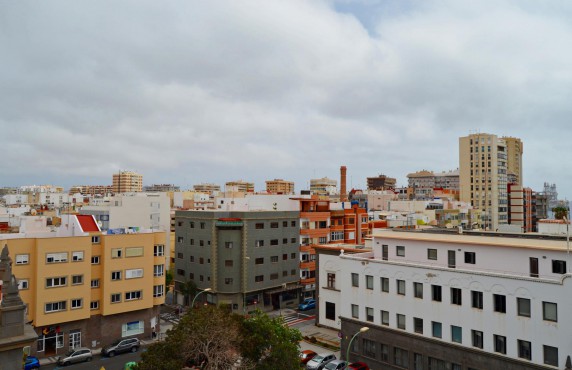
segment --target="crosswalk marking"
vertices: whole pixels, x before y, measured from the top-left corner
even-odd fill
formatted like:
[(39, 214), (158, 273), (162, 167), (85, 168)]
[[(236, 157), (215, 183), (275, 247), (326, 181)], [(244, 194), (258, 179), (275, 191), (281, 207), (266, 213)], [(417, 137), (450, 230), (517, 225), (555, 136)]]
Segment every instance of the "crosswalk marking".
[(292, 326), (302, 322), (310, 320), (315, 319), (315, 315), (295, 314), (296, 315), (292, 315), (284, 316), (284, 324), (288, 326)]

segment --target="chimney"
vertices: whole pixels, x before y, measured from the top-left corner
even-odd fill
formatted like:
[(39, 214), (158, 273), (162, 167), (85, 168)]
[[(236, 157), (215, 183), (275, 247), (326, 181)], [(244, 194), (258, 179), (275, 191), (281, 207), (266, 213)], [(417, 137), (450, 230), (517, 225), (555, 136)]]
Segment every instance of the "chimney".
[(347, 196), (346, 181), (346, 173), (347, 169), (346, 166), (341, 166), (340, 169), (341, 180), (340, 181), (340, 201), (343, 202), (347, 202), (348, 200)]

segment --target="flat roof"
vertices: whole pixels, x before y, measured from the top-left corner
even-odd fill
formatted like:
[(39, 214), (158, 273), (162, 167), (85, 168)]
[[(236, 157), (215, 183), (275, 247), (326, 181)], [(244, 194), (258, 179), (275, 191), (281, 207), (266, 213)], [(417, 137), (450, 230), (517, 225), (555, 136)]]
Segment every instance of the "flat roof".
[(463, 244), (520, 248), (555, 250), (567, 250), (567, 243), (566, 238), (561, 236), (553, 237), (545, 235), (541, 236), (537, 234), (532, 237), (532, 235), (527, 237), (521, 236), (527, 234), (512, 234), (510, 237), (505, 234), (500, 234), (492, 233), (489, 235), (480, 234), (476, 235), (468, 233), (435, 232), (413, 231), (400, 231), (389, 229), (374, 229), (371, 237), (398, 240), (404, 240)]

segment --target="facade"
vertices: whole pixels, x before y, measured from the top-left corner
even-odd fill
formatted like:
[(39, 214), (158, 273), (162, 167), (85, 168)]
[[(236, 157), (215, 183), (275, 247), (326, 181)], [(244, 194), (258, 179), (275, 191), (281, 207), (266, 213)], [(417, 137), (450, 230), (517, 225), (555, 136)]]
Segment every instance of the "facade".
[(234, 191), (244, 193), (254, 193), (254, 183), (240, 180), (236, 181), (230, 181), (225, 184), (226, 189), (224, 190), (229, 191)]
[(247, 312), (257, 308), (264, 310), (271, 310), (298, 303), (300, 292), (299, 278), (300, 274), (300, 227), (299, 223), (300, 213), (296, 211), (229, 211), (175, 211), (176, 252), (174, 277), (178, 303), (185, 304), (182, 285), (192, 280), (200, 290), (213, 289), (205, 297), (208, 303), (228, 305), (234, 312)]
[(178, 192), (180, 191), (180, 187), (173, 184), (151, 184), (153, 185), (146, 186), (142, 189), (146, 192)]
[(325, 248), (317, 248), (319, 298), (317, 316), (319, 325), (342, 330), (342, 353), (346, 352), (351, 336), (365, 326), (370, 329), (359, 336), (350, 350), (350, 361), (363, 361), (376, 369), (523, 369), (562, 369), (569, 364), (572, 346), (571, 330), (572, 318), (565, 312), (572, 303), (570, 264), (565, 236), (555, 238), (532, 236), (516, 238), (497, 234), (375, 230), (372, 240), (373, 251), (352, 254)]
[(517, 138), (509, 137), (503, 137), (506, 145), (507, 157), (507, 174), (514, 178), (511, 182), (519, 186), (523, 186), (522, 160), (523, 150), (523, 144), (521, 140)]
[[(507, 174), (510, 167), (514, 174), (523, 172), (518, 163), (514, 163), (514, 158), (521, 158), (521, 154), (517, 156), (513, 153), (512, 157), (508, 156), (507, 141), (503, 138), (499, 138), (495, 135), (480, 133), (459, 138), (460, 201), (469, 202), (476, 208), (481, 209), (485, 218), (484, 223), (486, 230), (497, 230), (500, 225), (508, 224), (508, 196), (507, 191), (508, 178)], [(508, 138), (510, 145), (515, 148), (518, 139)]]
[(532, 193), (532, 189), (512, 184), (508, 184), (509, 206), (509, 224), (518, 227), (521, 232), (530, 232), (534, 231), (533, 224)]
[(391, 178), (385, 175), (381, 174), (379, 176), (373, 177), (367, 177), (367, 184), (368, 190), (388, 190), (396, 188), (396, 178)]
[(266, 192), (273, 194), (295, 194), (294, 186), (294, 182), (281, 179), (276, 179), (272, 180), (266, 180)]
[(142, 192), (143, 188), (143, 175), (130, 171), (119, 171), (119, 173), (113, 175), (113, 179), (112, 183), (113, 191), (116, 194), (130, 192)]
[(193, 186), (193, 190), (197, 192), (208, 193), (206, 194), (214, 195), (219, 192), (221, 191), (220, 185), (215, 184), (211, 183), (202, 183)]
[(7, 244), (14, 257), (13, 273), (17, 278), (22, 299), (28, 306), (27, 321), (31, 322), (38, 338), (31, 352), (41, 357), (53, 356), (81, 346), (93, 348), (106, 345), (119, 338), (130, 336), (149, 336), (158, 323), (159, 306), (164, 303), (165, 281), (165, 233), (151, 230), (102, 232), (91, 215), (67, 216), (58, 230), (29, 233), (0, 235), (1, 242)]
[(324, 177), (325, 178), (313, 179), (310, 180), (310, 190), (312, 194), (326, 196), (334, 194), (337, 192), (337, 180), (331, 179)]
[(92, 195), (90, 196), (100, 195), (105, 196), (114, 193), (114, 187), (111, 185), (75, 185), (70, 188), (68, 194), (72, 195), (78, 193), (85, 195)]

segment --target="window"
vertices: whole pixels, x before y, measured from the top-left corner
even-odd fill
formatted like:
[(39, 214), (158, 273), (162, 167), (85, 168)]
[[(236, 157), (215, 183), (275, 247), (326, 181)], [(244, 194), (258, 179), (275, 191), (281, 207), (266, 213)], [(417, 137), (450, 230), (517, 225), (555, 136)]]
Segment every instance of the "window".
[(389, 326), (389, 312), (387, 311), (382, 310), (380, 311), (381, 319), (381, 324), (387, 326)]
[(427, 258), (430, 260), (437, 260), (437, 249), (428, 249), (427, 252)]
[(255, 277), (255, 282), (263, 282), (264, 280), (264, 276), (262, 275), (258, 275), (256, 276)]
[(471, 331), (472, 335), (472, 346), (478, 348), (483, 349), (483, 332), (481, 331), (473, 330)]
[(441, 286), (436, 285), (432, 285), (432, 300), (435, 301), (442, 301), (442, 291)]
[(334, 273), (327, 273), (327, 287), (331, 289), (335, 289), (337, 287), (335, 286), (336, 274)]
[(257, 258), (255, 260), (255, 264), (258, 265), (263, 264), (264, 262), (264, 258), (262, 257)]
[(190, 228), (194, 228), (195, 226), (195, 224), (192, 220), (190, 223)]
[(397, 328), (405, 330), (406, 328), (406, 319), (405, 315), (401, 314), (396, 314), (397, 324)]
[(140, 290), (136, 291), (126, 292), (125, 295), (125, 301), (141, 299), (142, 295), (142, 291)]
[(394, 361), (395, 365), (405, 368), (409, 368), (408, 361), (409, 357), (408, 355), (408, 351), (395, 346), (394, 351)]
[(184, 276), (185, 274), (185, 270), (181, 269), (177, 269), (177, 275), (179, 275)]
[(373, 290), (374, 289), (373, 284), (373, 276), (369, 275), (366, 275), (366, 289), (371, 290)]
[(382, 277), (381, 280), (381, 291), (384, 292), (389, 292), (389, 278), (386, 278)]
[(414, 282), (413, 284), (414, 292), (414, 297), (422, 299), (423, 297), (423, 283)]
[(376, 354), (376, 342), (367, 339), (363, 339), (363, 354), (366, 356), (370, 357), (375, 358)]
[(270, 245), (272, 246), (276, 246), (279, 245), (278, 240), (279, 239), (273, 239), (270, 241)]
[(90, 304), (90, 308), (91, 310), (95, 310), (99, 309), (99, 301), (91, 301)]
[(179, 236), (178, 238), (177, 236), (177, 242), (182, 243), (183, 243), (184, 240), (183, 237)]
[(264, 240), (257, 240), (255, 241), (255, 245), (256, 247), (260, 247), (264, 246)]
[(19, 279), (18, 282), (18, 289), (21, 290), (29, 289), (29, 281), (26, 279)]
[(154, 245), (154, 256), (164, 256), (164, 245)]
[[(284, 260), (287, 260), (288, 256), (285, 252), (282, 256), (283, 261)], [(306, 261), (308, 261), (307, 257), (305, 260)]]
[(370, 307), (366, 307), (366, 320), (370, 322), (374, 322), (374, 309)]
[(178, 252), (177, 254), (177, 258), (182, 259), (184, 258), (184, 254), (182, 252)]
[(158, 265), (154, 265), (154, 276), (156, 277), (163, 276), (164, 274), (164, 265), (162, 264)]
[(531, 342), (522, 340), (517, 340), (518, 350), (518, 357), (524, 359), (531, 360)]
[(475, 252), (465, 252), (464, 255), (465, 263), (468, 264), (475, 264), (476, 262), (476, 256)]
[(293, 244), (297, 242), (296, 238), (291, 238), (291, 243), (293, 243)]
[(282, 223), (283, 227), (288, 227), (288, 222), (287, 221), (283, 221)]
[(142, 247), (127, 247), (126, 250), (125, 256), (128, 257), (134, 257), (143, 256), (144, 254), (144, 248)]
[(335, 303), (330, 302), (326, 302), (325, 306), (326, 310), (326, 319), (331, 320), (336, 320), (335, 309)]
[(204, 240), (199, 240), (199, 246), (204, 246)]
[(100, 256), (92, 256), (91, 259), (91, 264), (100, 264)]
[(92, 244), (99, 244), (100, 242), (100, 236), (92, 236), (91, 239)]
[(359, 318), (359, 306), (354, 304), (352, 304), (351, 307), (351, 313), (353, 318)]
[(414, 353), (414, 360), (413, 369), (416, 370), (423, 370), (423, 355), (418, 353)]
[(388, 260), (388, 245), (382, 245), (382, 260)]
[(61, 311), (65, 311), (66, 309), (66, 301), (61, 301), (57, 302), (45, 303), (45, 313), (56, 312)]
[(454, 342), (458, 343), (462, 343), (462, 328), (457, 326), (451, 326), (451, 340)]
[(113, 271), (111, 274), (111, 280), (114, 281), (121, 280), (122, 272), (120, 271)]
[(544, 364), (555, 366), (558, 367), (558, 348), (545, 345), (543, 346)]
[(270, 224), (270, 228), (277, 228), (279, 227), (279, 223), (277, 222), (271, 222)]
[(462, 305), (462, 290), (459, 288), (451, 288), (451, 304), (458, 305)]
[(566, 261), (558, 260), (552, 260), (552, 272), (554, 273), (561, 274), (565, 274), (566, 272)]
[(517, 312), (518, 316), (530, 317), (531, 315), (531, 303), (530, 299), (522, 298), (517, 298)]
[(414, 332), (416, 333), (423, 334), (423, 319), (421, 318), (415, 318), (413, 319), (414, 325)]
[(16, 264), (28, 264), (29, 262), (29, 254), (20, 254), (16, 255)]
[(472, 305), (473, 308), (482, 309), (483, 309), (483, 293), (478, 291), (471, 291)]
[(405, 289), (405, 281), (403, 280), (396, 280), (397, 288), (397, 294), (401, 295), (405, 295), (406, 294)]
[(557, 322), (557, 303), (543, 302), (543, 319), (547, 321), (550, 321)]
[(271, 273), (270, 276), (270, 280), (274, 280), (278, 279), (279, 275), (278, 273)]
[(83, 300), (81, 299), (72, 299), (71, 302), (71, 309), (78, 309), (83, 307)]
[(442, 338), (442, 324), (439, 322), (432, 322), (432, 336), (438, 338)]
[(296, 269), (291, 269), (291, 276), (292, 276), (296, 275)]
[(278, 261), (278, 256), (271, 256), (271, 263), (277, 263)]
[(121, 258), (122, 256), (122, 250), (121, 248), (111, 249), (111, 257), (114, 258)]
[(200, 229), (205, 229), (205, 222), (200, 222)]
[(143, 277), (143, 269), (127, 269), (129, 270), (125, 270), (125, 279), (128, 279), (139, 278)]
[(232, 285), (233, 283), (233, 278), (226, 278), (224, 279), (225, 285)]
[(359, 274), (355, 273), (352, 273), (351, 276), (352, 282), (352, 286), (355, 287), (359, 287)]
[(503, 295), (493, 294), (494, 311), (497, 312), (502, 313), (506, 313), (506, 296)]
[(291, 253), (291, 259), (297, 259), (297, 257), (296, 253)]
[(83, 275), (72, 275), (72, 285), (78, 285), (83, 284)]
[(225, 260), (225, 267), (233, 267), (233, 260)]
[(385, 362), (389, 362), (389, 346), (385, 344), (380, 344), (381, 348), (381, 361)]
[(46, 263), (56, 263), (67, 262), (67, 253), (63, 252), (64, 253), (48, 253), (46, 256)]
[(504, 336), (497, 335), (493, 335), (494, 343), (494, 351), (498, 353), (505, 354), (506, 354), (506, 337)]
[(100, 285), (100, 280), (98, 279), (92, 279), (91, 282), (91, 288), (98, 288)]
[(255, 229), (264, 229), (264, 223), (256, 223), (255, 225)]
[(400, 257), (405, 257), (405, 246), (396, 246), (396, 255)]
[(291, 227), (296, 227), (296, 221), (291, 221)]
[(144, 322), (142, 321), (133, 321), (122, 325), (122, 332), (121, 336), (126, 337), (134, 335), (143, 334), (144, 332)]
[(46, 286), (47, 288), (56, 287), (66, 286), (67, 284), (67, 277), (56, 277), (54, 278), (47, 278), (46, 281)]
[(119, 293), (113, 293), (115, 294), (111, 294), (111, 303), (117, 303), (121, 302), (121, 294)]

